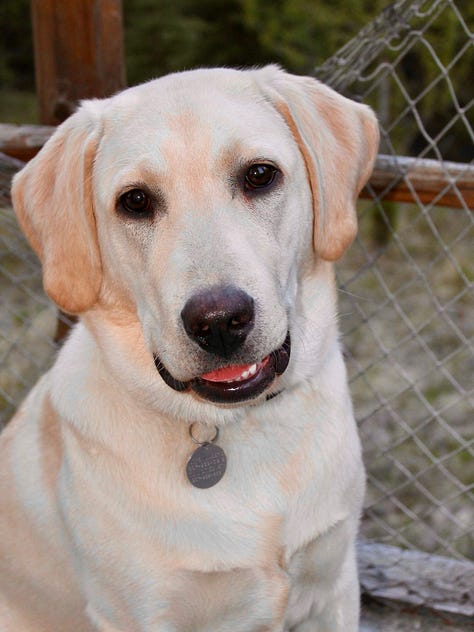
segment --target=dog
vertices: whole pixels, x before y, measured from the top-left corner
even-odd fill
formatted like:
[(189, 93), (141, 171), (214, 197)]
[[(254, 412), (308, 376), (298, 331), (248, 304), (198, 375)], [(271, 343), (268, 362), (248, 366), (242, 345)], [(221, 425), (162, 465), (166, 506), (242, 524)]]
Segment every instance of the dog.
[(312, 78), (291, 75), (274, 65), (252, 70), (203, 69), (173, 74), (126, 90), (108, 99), (85, 101), (15, 178), (12, 193), (19, 223), (42, 264), (45, 291), (63, 311), (81, 316), (49, 372), (38, 382), (0, 437), (0, 627), (3, 632), (289, 632), (352, 632), (358, 629), (359, 601), (355, 543), (365, 486), (361, 453), (338, 336), (333, 264), (351, 244), (357, 229), (355, 202), (373, 167), (379, 140), (376, 118), (370, 108), (347, 99)]

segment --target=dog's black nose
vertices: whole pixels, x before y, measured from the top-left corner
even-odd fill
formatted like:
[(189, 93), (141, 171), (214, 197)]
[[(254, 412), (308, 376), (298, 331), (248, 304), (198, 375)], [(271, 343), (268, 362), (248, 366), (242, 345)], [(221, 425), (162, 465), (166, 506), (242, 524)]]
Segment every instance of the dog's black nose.
[(227, 358), (243, 344), (254, 324), (254, 301), (247, 293), (233, 286), (217, 286), (193, 295), (186, 303), (181, 313), (182, 320), (188, 336), (208, 352)]

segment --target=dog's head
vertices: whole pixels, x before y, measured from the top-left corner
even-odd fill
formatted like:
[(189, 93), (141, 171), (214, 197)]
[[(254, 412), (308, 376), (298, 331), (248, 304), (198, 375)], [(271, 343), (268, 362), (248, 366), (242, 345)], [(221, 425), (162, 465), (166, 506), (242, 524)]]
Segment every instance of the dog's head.
[[(42, 262), (45, 292), (66, 312), (94, 314), (125, 322), (123, 345), (132, 321), (138, 326), (145, 355), (160, 387), (181, 398), (191, 397), (223, 404), (258, 401), (278, 390), (276, 376), (283, 374), (282, 384), (310, 376), (325, 345), (335, 339), (334, 298), (330, 263), (340, 257), (355, 236), (357, 225), (355, 201), (370, 174), (378, 145), (377, 121), (369, 108), (344, 98), (313, 79), (289, 75), (273, 65), (259, 70), (243, 71), (216, 69), (175, 74), (128, 90), (107, 100), (83, 102), (77, 113), (61, 125), (36, 158), (14, 179), (13, 198), (20, 224)], [(133, 341), (129, 361), (133, 363)]]

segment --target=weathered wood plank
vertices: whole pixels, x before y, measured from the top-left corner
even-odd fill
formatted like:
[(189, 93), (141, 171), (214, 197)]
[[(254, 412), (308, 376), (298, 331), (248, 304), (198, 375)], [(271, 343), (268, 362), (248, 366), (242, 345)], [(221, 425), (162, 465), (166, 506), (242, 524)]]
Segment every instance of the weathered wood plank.
[(362, 602), (362, 608), (359, 632), (470, 632), (474, 631), (474, 622), (472, 618), (456, 614), (444, 612), (386, 599), (374, 598), (364, 595)]
[(108, 96), (125, 87), (125, 73), (121, 0), (31, 0), (37, 92), (40, 104), (40, 119), (43, 124), (55, 125), (65, 120), (75, 110), (78, 100), (86, 98)]
[(455, 613), (467, 616), (474, 616), (474, 564), (467, 561), (461, 561), (416, 551), (403, 550), (397, 547), (373, 543), (360, 543), (358, 551), (359, 557), (359, 572), (362, 591), (369, 595), (416, 605), (422, 605), (436, 610)]
[(382, 199), (411, 203), (419, 201), (425, 205), (433, 203), (437, 206), (474, 209), (474, 164), (458, 163), (379, 154), (374, 170), (369, 182), (369, 186), (363, 190), (361, 197), (372, 198), (372, 191)]
[(23, 161), (28, 161), (38, 152), (51, 135), (55, 128), (50, 126), (28, 125), (0, 124), (0, 152)]

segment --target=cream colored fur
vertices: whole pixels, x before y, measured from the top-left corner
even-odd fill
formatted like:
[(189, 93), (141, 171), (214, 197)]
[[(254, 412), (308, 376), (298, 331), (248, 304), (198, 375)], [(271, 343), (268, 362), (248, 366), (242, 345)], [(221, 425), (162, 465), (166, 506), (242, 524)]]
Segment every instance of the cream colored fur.
[[(379, 140), (375, 118), (369, 109), (344, 98), (312, 79), (292, 76), (271, 65), (258, 71), (202, 70), (172, 75), (128, 90), (109, 99), (85, 102), (15, 179), (13, 193), (18, 220), (42, 262), (45, 289), (63, 310), (80, 314), (80, 321), (59, 353), (55, 365), (34, 388), (0, 438), (0, 629), (4, 632), (289, 632), (353, 632), (358, 629), (359, 596), (354, 547), (364, 489), (364, 471), (338, 338), (332, 261), (341, 256), (356, 234), (355, 201), (372, 168)], [(268, 391), (282, 393), (267, 402), (265, 395), (241, 405), (221, 406), (168, 388), (153, 365), (156, 352), (172, 375), (183, 382), (213, 369), (214, 360), (186, 336), (178, 318), (183, 305), (196, 290), (220, 283), (231, 283), (256, 298), (256, 323), (248, 341), (249, 362), (260, 360), (281, 344), (288, 329), (292, 338), (290, 366)], [(222, 480), (209, 490), (196, 489), (186, 480), (185, 465), (195, 447), (187, 432), (193, 422), (203, 438), (220, 428), (219, 444), (227, 453), (228, 469)], [(116, 210), (117, 195), (138, 183), (162, 192), (166, 202), (153, 221), (123, 218)], [(247, 161), (273, 161), (284, 176), (276, 191), (245, 200), (236, 174)]]

